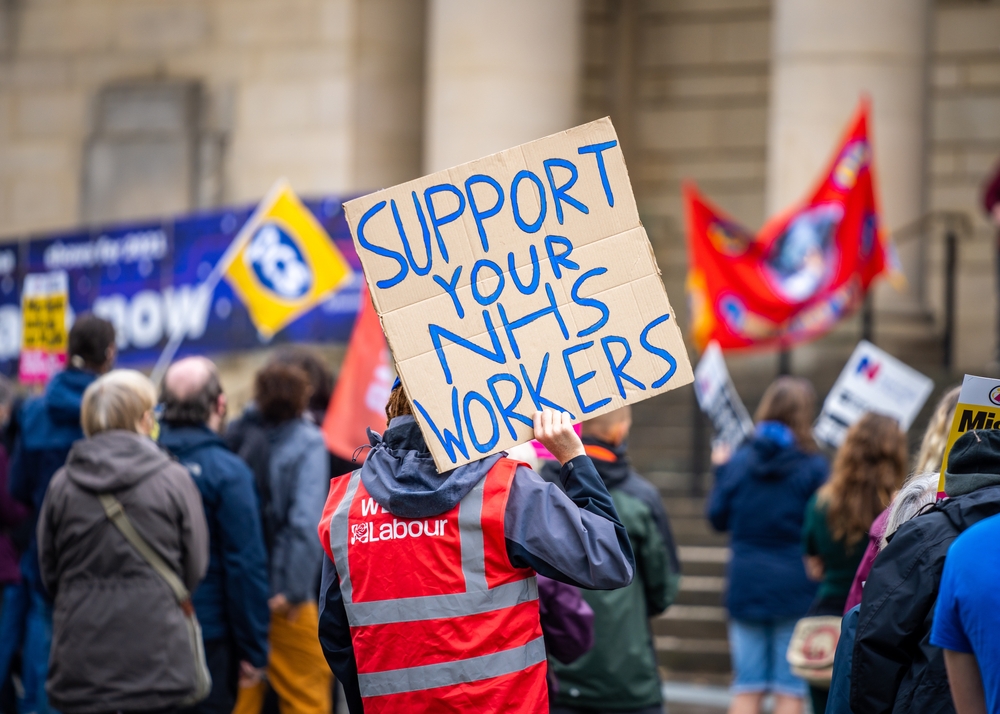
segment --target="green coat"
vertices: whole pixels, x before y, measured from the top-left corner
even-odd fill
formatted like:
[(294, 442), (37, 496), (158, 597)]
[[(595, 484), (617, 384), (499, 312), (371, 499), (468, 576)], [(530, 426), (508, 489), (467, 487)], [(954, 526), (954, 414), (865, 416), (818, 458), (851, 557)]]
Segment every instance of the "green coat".
[(558, 690), (553, 697), (553, 703), (584, 708), (624, 710), (656, 706), (662, 702), (661, 687), (649, 619), (663, 612), (676, 599), (680, 578), (680, 569), (668, 520), (656, 489), (630, 468), (623, 454), (617, 463), (592, 458), (608, 487), (620, 518), (629, 536), (636, 559), (636, 574), (631, 584), (621, 589), (609, 591), (583, 591), (583, 597), (594, 611), (594, 647), (575, 662), (567, 666), (549, 658), (549, 665), (558, 682)]

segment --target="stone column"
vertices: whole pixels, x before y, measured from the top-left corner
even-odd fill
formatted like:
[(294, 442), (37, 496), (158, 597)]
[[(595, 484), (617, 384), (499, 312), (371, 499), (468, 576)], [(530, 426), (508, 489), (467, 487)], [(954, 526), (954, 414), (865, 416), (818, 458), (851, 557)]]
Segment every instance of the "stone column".
[(893, 231), (920, 217), (924, 210), (925, 141), (925, 96), (930, 10), (927, 0), (774, 0), (767, 178), (767, 214), (772, 215), (807, 195), (829, 158), (862, 93), (871, 96), (873, 113), (870, 129), (874, 146), (877, 184), (881, 194), (883, 225)]
[(429, 0), (424, 149), (424, 171), (430, 173), (572, 127), (578, 120), (578, 88), (580, 83), (582, 8), (578, 0)]
[(422, 166), (424, 77), (425, 63), (425, 24), (426, 4), (421, 0), (359, 0), (356, 4), (356, 77), (353, 160), (353, 188), (362, 191), (387, 187), (421, 176)]

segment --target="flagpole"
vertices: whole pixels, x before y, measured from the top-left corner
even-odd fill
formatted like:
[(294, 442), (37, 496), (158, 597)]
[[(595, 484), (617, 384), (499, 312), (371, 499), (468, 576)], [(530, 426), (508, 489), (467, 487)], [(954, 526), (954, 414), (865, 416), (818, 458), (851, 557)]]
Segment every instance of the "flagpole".
[[(156, 385), (160, 382), (184, 340), (187, 334), (186, 325), (181, 321), (182, 327), (172, 335), (159, 356), (150, 376), (151, 381)], [(215, 267), (200, 288), (206, 294), (206, 298), (211, 303), (214, 292), (224, 272), (232, 261), (232, 256), (227, 260), (224, 269), (218, 269), (226, 257), (225, 253), (223, 258), (218, 261)]]
[[(251, 237), (260, 221), (260, 216), (271, 206), (278, 195), (289, 186), (286, 179), (280, 178), (271, 188), (253, 212), (200, 287), (210, 302), (219, 283), (240, 250)], [(181, 320), (179, 329), (171, 336), (157, 360), (149, 378), (155, 384), (159, 384), (187, 335), (186, 324)]]
[(791, 349), (783, 345), (782, 346), (779, 351), (778, 370), (778, 376), (787, 376), (791, 374)]

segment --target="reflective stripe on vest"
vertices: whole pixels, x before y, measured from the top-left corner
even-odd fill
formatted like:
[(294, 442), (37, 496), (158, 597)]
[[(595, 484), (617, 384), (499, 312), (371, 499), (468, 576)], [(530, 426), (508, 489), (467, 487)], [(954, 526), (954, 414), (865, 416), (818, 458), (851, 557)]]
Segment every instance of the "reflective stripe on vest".
[(523, 670), (530, 666), (545, 661), (546, 653), (543, 638), (539, 637), (524, 646), (483, 656), (456, 661), (369, 674), (358, 674), (362, 697), (369, 697), (403, 693), (446, 686), (473, 682)]
[[(461, 552), (461, 572), (465, 582), (465, 592), (356, 602), (348, 551), (351, 540), (351, 509), (357, 498), (361, 481), (359, 469), (352, 474), (343, 498), (334, 511), (330, 523), (330, 543), (340, 580), (341, 589), (353, 638), (380, 626), (438, 620), (446, 621), (484, 616), (520, 606), (538, 600), (537, 582), (533, 576), (520, 576), (521, 571), (514, 571), (508, 576), (521, 578), (490, 588), (487, 581), (483, 526), (484, 492), (487, 478), (483, 478), (460, 502), (457, 512), (458, 533)], [(379, 660), (366, 662), (359, 654), (359, 684), (363, 698), (401, 694), (435, 688), (460, 685), (519, 672), (545, 661), (545, 650), (542, 637), (538, 636), (522, 644), (498, 651), (441, 662), (377, 671), (364, 671), (378, 665)], [(531, 636), (531, 631), (521, 629), (522, 634)], [(532, 616), (537, 627), (537, 609)]]

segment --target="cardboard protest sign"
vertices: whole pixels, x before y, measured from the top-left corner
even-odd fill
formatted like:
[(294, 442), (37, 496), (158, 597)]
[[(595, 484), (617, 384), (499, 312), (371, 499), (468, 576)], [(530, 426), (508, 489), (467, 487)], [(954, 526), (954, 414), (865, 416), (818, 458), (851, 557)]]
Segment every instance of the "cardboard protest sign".
[(49, 273), (29, 274), (25, 276), (22, 292), (22, 345), (19, 367), (19, 380), (24, 383), (44, 383), (66, 366), (68, 339), (67, 325), (68, 279), (66, 271), (54, 271)]
[(965, 375), (945, 449), (938, 491), (938, 499), (945, 498), (945, 472), (951, 450), (957, 440), (969, 430), (1000, 428), (1000, 380), (969, 375)]
[(700, 408), (711, 420), (716, 433), (715, 442), (724, 444), (734, 450), (753, 434), (754, 428), (753, 422), (732, 381), (718, 342), (712, 340), (705, 350), (694, 371), (694, 389)]
[(544, 407), (568, 411), (576, 422), (687, 384), (693, 377), (682, 338), (633, 197), (624, 160), (611, 121), (604, 119), (345, 203), (346, 215), (370, 290), (401, 379), (438, 469), (449, 469), (531, 439), (533, 412)]
[(907, 431), (933, 389), (933, 381), (867, 341), (862, 340), (855, 349), (827, 397), (814, 428), (814, 437), (835, 448), (841, 445), (849, 428), (868, 411), (895, 417), (904, 431)]

